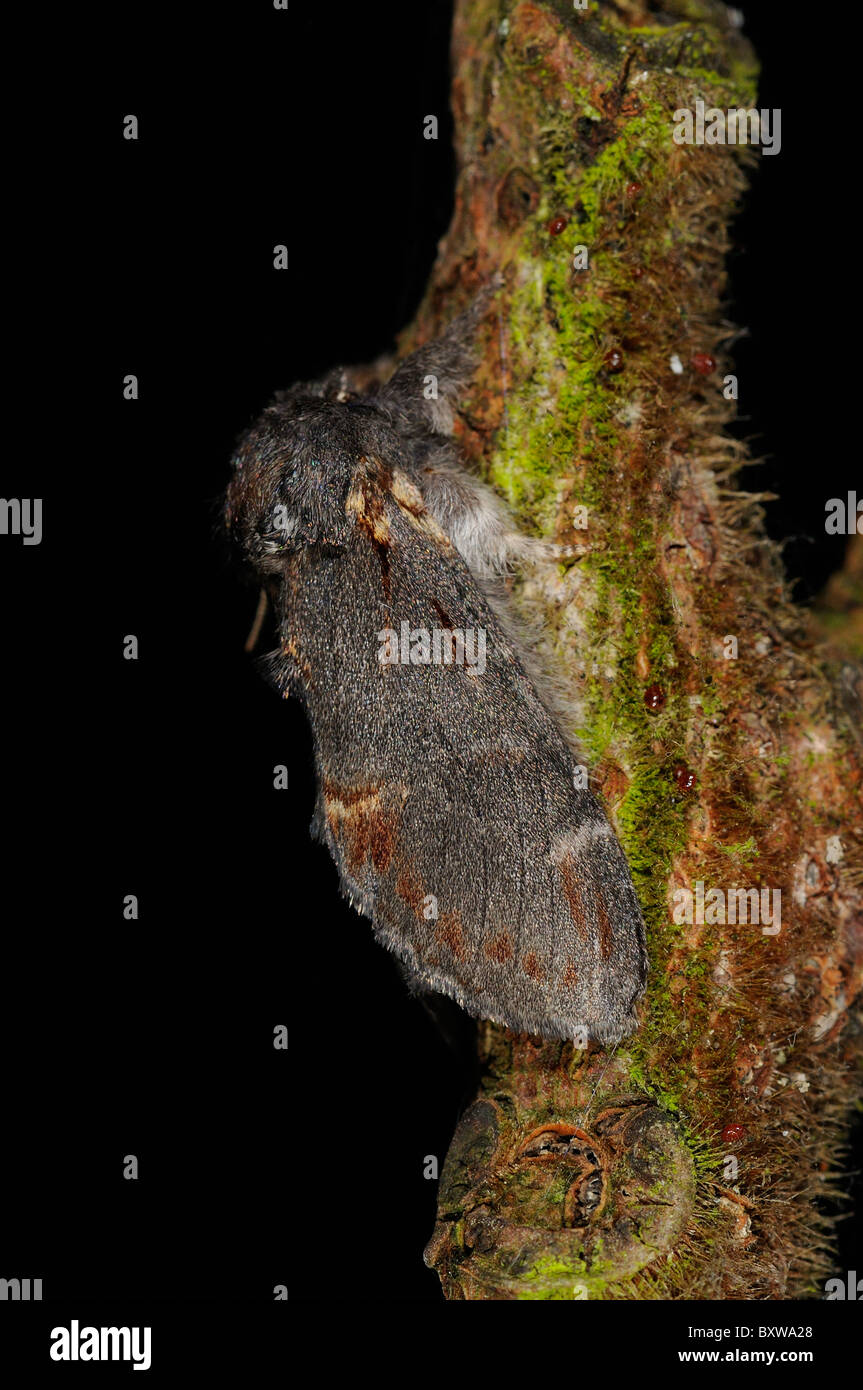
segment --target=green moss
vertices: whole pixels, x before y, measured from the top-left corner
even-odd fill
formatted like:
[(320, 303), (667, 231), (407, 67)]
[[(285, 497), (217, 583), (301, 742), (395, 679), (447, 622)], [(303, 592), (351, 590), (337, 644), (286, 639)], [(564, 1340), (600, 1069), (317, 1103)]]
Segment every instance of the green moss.
[[(588, 763), (621, 770), (624, 788), (610, 809), (629, 864), (647, 927), (650, 970), (639, 1030), (619, 1050), (615, 1074), (673, 1116), (693, 1161), (699, 1188), (698, 1251), (685, 1252), (629, 1280), (602, 1279), (597, 1260), (540, 1259), (516, 1281), (520, 1299), (570, 1301), (578, 1284), (593, 1298), (650, 1297), (685, 1288), (704, 1249), (719, 1241), (725, 1218), (716, 1206), (714, 1186), (727, 1154), (717, 1142), (729, 1096), (720, 1065), (706, 1086), (704, 1066), (693, 1065), (693, 1049), (721, 1049), (716, 1059), (730, 1058), (742, 1035), (731, 1003), (713, 1040), (715, 997), (710, 982), (719, 947), (709, 929), (693, 934), (672, 921), (668, 894), (674, 862), (688, 849), (689, 802), (677, 790), (669, 770), (695, 746), (694, 764), (704, 774), (703, 735), (722, 743), (724, 710), (734, 704), (738, 664), (691, 653), (667, 575), (674, 502), (658, 484), (671, 471), (650, 454), (651, 431), (681, 454), (692, 456), (669, 421), (669, 356), (707, 320), (720, 286), (722, 252), (715, 239), (735, 197), (737, 174), (721, 173), (733, 160), (679, 148), (672, 140), (673, 111), (701, 95), (707, 104), (730, 107), (754, 105), (755, 66), (724, 32), (688, 24), (628, 30), (610, 10), (601, 11), (600, 27), (612, 42), (604, 82), (594, 80), (603, 63), (585, 63), (590, 83), (566, 82), (567, 107), (546, 95), (559, 79), (542, 60), (530, 61), (501, 35), (503, 110), (524, 113), (524, 128), (538, 131), (538, 141), (518, 158), (540, 190), (535, 213), (523, 227), (519, 245), (507, 244), (506, 415), (489, 464), (489, 479), (506, 496), (525, 529), (549, 536), (565, 529), (566, 508), (580, 504), (589, 509), (588, 552), (578, 563), (578, 601), (565, 614), (575, 631), (560, 630), (563, 665), (581, 678), (579, 737)], [(761, 829), (743, 780), (724, 799), (727, 844), (715, 848), (741, 866), (756, 858)], [(723, 634), (723, 593), (692, 574), (687, 591), (709, 633)], [(551, 1117), (567, 1105), (572, 1075), (565, 1073), (530, 1100), (530, 1121)], [(615, 44), (620, 65), (634, 45), (633, 77), (644, 54), (650, 78), (629, 83), (618, 113), (613, 106)], [(708, 439), (696, 394), (680, 392), (680, 434)], [(661, 685), (667, 698), (658, 714), (645, 708), (645, 686)], [(550, 237), (547, 220), (560, 213), (568, 220), (563, 236)], [(609, 371), (608, 349), (622, 345), (624, 371)], [(695, 266), (710, 283), (702, 296), (690, 290)], [(574, 269), (573, 252), (588, 247), (589, 268)], [(596, 37), (577, 35), (596, 57)], [(545, 0), (562, 16), (570, 4)], [(704, 5), (694, 0), (689, 8), (703, 20)], [(657, 394), (663, 406), (650, 415)]]
[[(560, 512), (560, 479), (571, 479), (572, 503), (588, 506), (593, 549), (581, 563), (591, 590), (583, 620), (584, 666), (614, 667), (614, 682), (588, 675), (584, 689), (584, 723), (578, 733), (590, 763), (609, 760), (620, 766), (629, 781), (614, 816), (647, 923), (651, 971), (646, 1017), (627, 1054), (633, 1082), (653, 1094), (664, 1108), (679, 1112), (692, 1075), (685, 1047), (680, 1046), (658, 1086), (651, 1064), (679, 1029), (679, 1002), (668, 989), (665, 963), (681, 932), (670, 920), (666, 889), (674, 857), (685, 845), (685, 809), (654, 746), (657, 737), (671, 750), (685, 750), (691, 710), (677, 673), (681, 660), (674, 643), (675, 622), (671, 594), (655, 581), (645, 581), (658, 573), (662, 530), (654, 509), (635, 509), (615, 478), (632, 444), (619, 412), (642, 388), (636, 364), (628, 364), (623, 379), (606, 371), (605, 354), (620, 336), (633, 279), (633, 266), (618, 250), (620, 230), (629, 214), (624, 193), (629, 183), (641, 182), (649, 203), (638, 224), (638, 259), (661, 264), (671, 245), (662, 188), (671, 155), (672, 106), (660, 96), (640, 96), (641, 107), (587, 165), (574, 163), (556, 113), (549, 112), (541, 145), (541, 213), (525, 232), (512, 304), (507, 376), (517, 384), (506, 404), (506, 420), (490, 468), (491, 481), (504, 493), (526, 527), (549, 534)], [(651, 715), (644, 706), (645, 681), (636, 674), (638, 654), (669, 696), (661, 715)], [(573, 218), (561, 243), (549, 243), (544, 219), (551, 208)], [(704, 686), (701, 703), (708, 718), (722, 710), (720, 692)], [(599, 117), (585, 91), (570, 91), (576, 113)], [(573, 249), (588, 246), (590, 269), (572, 269)], [(676, 326), (655, 324), (659, 353), (664, 332), (673, 343)], [(697, 957), (687, 973), (690, 979), (707, 969)], [(692, 1005), (700, 1016), (708, 1007)]]
[(564, 1261), (557, 1257), (543, 1257), (537, 1259), (525, 1276), (528, 1280), (566, 1278), (572, 1280), (580, 1279), (587, 1269), (586, 1262), (581, 1260)]
[(717, 845), (717, 849), (722, 853), (742, 863), (747, 863), (758, 857), (759, 851), (757, 843), (754, 837), (751, 836), (744, 841), (735, 844), (723, 845)]

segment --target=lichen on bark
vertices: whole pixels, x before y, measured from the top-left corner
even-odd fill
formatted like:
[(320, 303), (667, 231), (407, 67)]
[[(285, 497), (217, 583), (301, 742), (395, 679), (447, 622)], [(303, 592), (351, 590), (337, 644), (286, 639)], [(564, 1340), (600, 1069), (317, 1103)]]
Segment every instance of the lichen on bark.
[[(437, 1228), (427, 1251), (449, 1298), (785, 1298), (817, 1294), (830, 1269), (831, 1196), (840, 1180), (843, 1138), (859, 1093), (859, 1002), (863, 934), (859, 667), (832, 659), (790, 600), (777, 551), (762, 529), (762, 498), (740, 490), (736, 477), (747, 451), (725, 431), (736, 407), (723, 396), (733, 329), (722, 317), (729, 229), (756, 155), (740, 147), (676, 145), (673, 112), (694, 106), (751, 107), (756, 101), (757, 61), (723, 5), (707, 0), (668, 0), (663, 13), (638, 0), (575, 9), (563, 0), (458, 0), (453, 35), (453, 89), (459, 162), (455, 213), (406, 348), (429, 336), (497, 269), (505, 275), (498, 316), (488, 327), (477, 385), (461, 420), (461, 444), (474, 465), (508, 500), (526, 528), (564, 543), (573, 558), (537, 571), (519, 597), (542, 616), (550, 653), (566, 676), (586, 761), (627, 853), (647, 921), (651, 970), (638, 1032), (610, 1055), (480, 1027), (482, 1092), (460, 1123), (442, 1178)], [(781, 890), (781, 931), (720, 921), (675, 922), (674, 891), (710, 887)]]

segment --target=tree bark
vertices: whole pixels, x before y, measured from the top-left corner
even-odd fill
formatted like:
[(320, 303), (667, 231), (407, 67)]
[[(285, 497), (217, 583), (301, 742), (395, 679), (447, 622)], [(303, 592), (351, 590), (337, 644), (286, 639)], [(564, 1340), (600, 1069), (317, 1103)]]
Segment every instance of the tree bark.
[[(861, 668), (789, 601), (777, 549), (764, 535), (759, 496), (740, 491), (734, 479), (747, 453), (723, 431), (736, 407), (723, 396), (732, 330), (720, 315), (729, 227), (753, 155), (733, 145), (677, 145), (671, 136), (677, 108), (755, 106), (756, 61), (722, 5), (709, 0), (669, 0), (662, 15), (641, 0), (619, 0), (580, 12), (565, 0), (457, 0), (453, 39), (453, 89), (459, 165), (455, 214), (406, 349), (429, 337), (499, 268), (504, 274), (499, 317), (486, 331), (477, 383), (459, 424), (464, 453), (513, 506), (525, 529), (571, 546), (572, 556), (523, 582), (516, 598), (542, 613), (548, 645), (567, 677), (585, 758), (629, 859), (649, 930), (650, 974), (638, 1032), (610, 1054), (479, 1027), (482, 1088), (458, 1126), (441, 1177), (437, 1227), (426, 1251), (449, 1299), (784, 1298), (819, 1295), (831, 1267), (831, 1232), (845, 1136), (856, 1099), (863, 930), (863, 837), (859, 817)], [(727, 922), (730, 889), (781, 891), (781, 921)]]

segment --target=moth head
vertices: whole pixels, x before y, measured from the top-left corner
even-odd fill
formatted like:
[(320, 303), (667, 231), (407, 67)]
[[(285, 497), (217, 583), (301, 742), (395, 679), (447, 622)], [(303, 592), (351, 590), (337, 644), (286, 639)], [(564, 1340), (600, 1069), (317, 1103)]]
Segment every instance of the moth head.
[[(454, 319), (443, 334), (404, 359), (383, 386), (363, 369), (337, 368), (319, 382), (299, 384), (280, 394), (240, 441), (233, 460), (233, 477), (227, 493), (225, 515), (228, 531), (258, 573), (277, 573), (287, 555), (309, 545), (336, 551), (345, 545), (356, 523), (357, 511), (348, 504), (353, 482), (362, 473), (366, 487), (385, 486), (395, 467), (417, 480), (431, 459), (439, 457), (443, 438), (453, 430), (453, 410), (471, 374), (474, 361), (474, 340), (479, 319), (502, 280), (495, 276), (462, 314)], [(368, 394), (360, 394), (355, 388), (360, 380)]]
[(249, 562), (260, 572), (276, 572), (289, 554), (309, 545), (337, 551), (345, 545), (355, 522), (346, 504), (354, 475), (369, 455), (384, 456), (401, 453), (398, 441), (386, 418), (369, 399), (340, 393), (342, 398), (330, 399), (308, 393), (308, 388), (296, 388), (279, 396), (241, 440), (233, 459), (233, 476), (228, 489), (225, 515), (229, 533), (241, 546)]

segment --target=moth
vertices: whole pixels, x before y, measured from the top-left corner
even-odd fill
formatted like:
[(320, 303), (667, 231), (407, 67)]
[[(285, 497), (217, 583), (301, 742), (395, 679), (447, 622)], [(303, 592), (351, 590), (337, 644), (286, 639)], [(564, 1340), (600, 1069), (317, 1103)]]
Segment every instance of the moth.
[(399, 958), (416, 989), (448, 995), (469, 1013), (535, 1036), (612, 1044), (633, 1030), (647, 971), (643, 921), (624, 854), (598, 801), (576, 775), (577, 758), (501, 604), (502, 578), (530, 560), (534, 543), (519, 532), (496, 495), (461, 464), (452, 438), (455, 407), (473, 372), (476, 334), (494, 284), (437, 339), (405, 358), (386, 382), (360, 392), (347, 368), (280, 393), (238, 443), (224, 512), (229, 533), (271, 600), (280, 635), (280, 647), (266, 659), (269, 676), (282, 695), (301, 699), (311, 725), (318, 786), (312, 833), (329, 847), (348, 901), (370, 921), (377, 939)]

